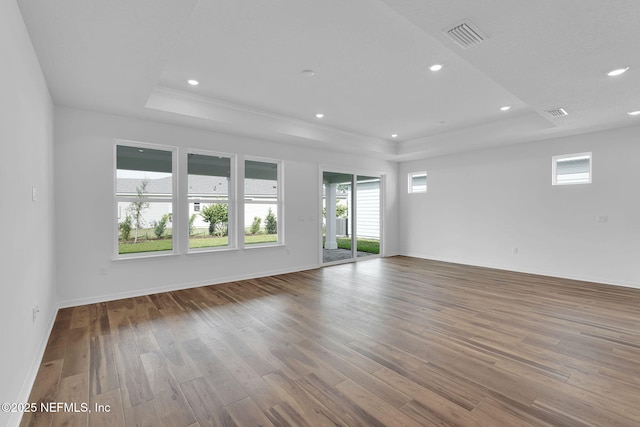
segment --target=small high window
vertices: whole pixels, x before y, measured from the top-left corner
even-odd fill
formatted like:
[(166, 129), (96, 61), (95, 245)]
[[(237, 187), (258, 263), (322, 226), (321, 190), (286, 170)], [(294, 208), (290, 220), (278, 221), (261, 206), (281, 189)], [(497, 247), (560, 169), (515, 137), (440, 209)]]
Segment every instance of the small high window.
[(427, 172), (412, 172), (408, 174), (408, 193), (422, 193), (427, 191)]
[(591, 183), (592, 177), (592, 154), (590, 153), (582, 153), (565, 155), (553, 156), (552, 161), (552, 185), (558, 185), (585, 184)]

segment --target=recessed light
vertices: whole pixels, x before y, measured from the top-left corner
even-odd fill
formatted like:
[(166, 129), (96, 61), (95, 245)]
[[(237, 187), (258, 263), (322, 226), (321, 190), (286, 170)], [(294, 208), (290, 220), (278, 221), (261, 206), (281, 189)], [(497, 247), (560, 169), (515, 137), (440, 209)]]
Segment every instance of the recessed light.
[(137, 150), (142, 153), (143, 152), (145, 151), (142, 149)]
[(302, 75), (306, 77), (311, 77), (315, 75), (315, 72), (313, 70), (307, 69), (301, 72)]
[(324, 114), (322, 113), (318, 113), (314, 116), (319, 119), (320, 119), (324, 117)]
[(191, 79), (187, 81), (188, 84), (194, 86), (196, 86), (200, 83), (197, 80)]
[(635, 110), (637, 111), (632, 111), (627, 113), (628, 115), (633, 116), (640, 115), (640, 110)]
[(436, 71), (440, 71), (438, 70), (442, 69), (442, 65), (440, 64), (435, 64), (429, 67), (430, 70), (435, 72)]
[(629, 68), (630, 67), (626, 67), (626, 68), (615, 69), (607, 73), (607, 75), (611, 77), (616, 76), (618, 76), (626, 72)]
[(396, 133), (392, 134), (391, 135), (392, 138), (397, 138), (398, 136), (398, 134), (394, 134)]
[(510, 106), (503, 106), (499, 108), (501, 109), (499, 110), (503, 111), (507, 111), (512, 107)]

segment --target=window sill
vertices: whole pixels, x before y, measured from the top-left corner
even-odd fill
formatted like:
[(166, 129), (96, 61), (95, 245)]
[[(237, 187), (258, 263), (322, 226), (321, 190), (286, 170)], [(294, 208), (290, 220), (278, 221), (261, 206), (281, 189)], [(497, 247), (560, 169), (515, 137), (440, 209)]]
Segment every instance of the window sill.
[(235, 247), (229, 248), (231, 247), (225, 247), (223, 248), (209, 248), (195, 249), (191, 249), (185, 254), (188, 255), (209, 254), (213, 253), (236, 252), (240, 249)]
[(142, 253), (129, 256), (116, 256), (112, 257), (112, 261), (117, 262), (133, 260), (149, 259), (153, 260), (154, 259), (172, 257), (176, 257), (180, 255), (179, 253), (172, 251), (167, 253)]
[(280, 243), (266, 244), (262, 243), (264, 244), (255, 244), (245, 245), (243, 249), (248, 250), (263, 248), (284, 248), (286, 245), (284, 243)]
[(585, 185), (593, 183), (590, 181), (585, 181), (583, 182), (573, 182), (557, 183), (552, 183), (552, 186), (562, 186), (581, 185)]
[[(127, 256), (116, 256), (112, 257), (112, 261), (116, 262), (145, 260), (146, 259), (151, 260), (172, 257), (178, 257), (182, 255), (192, 256), (193, 255), (217, 253), (228, 253), (240, 251), (240, 248), (235, 247), (233, 248), (206, 249), (200, 250), (190, 250), (185, 253), (172, 252), (168, 253), (144, 253)], [(283, 243), (275, 243), (271, 244), (267, 243), (265, 244), (254, 244), (245, 246), (242, 250), (249, 250), (271, 248), (284, 248), (287, 246)]]

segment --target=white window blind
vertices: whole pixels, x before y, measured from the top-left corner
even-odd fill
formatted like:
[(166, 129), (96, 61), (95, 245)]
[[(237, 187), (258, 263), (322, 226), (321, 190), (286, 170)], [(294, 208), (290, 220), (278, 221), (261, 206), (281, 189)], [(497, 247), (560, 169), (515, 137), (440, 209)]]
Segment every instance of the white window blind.
[(418, 193), (427, 191), (427, 176), (426, 172), (413, 172), (409, 173), (408, 180), (408, 193)]
[(553, 169), (553, 185), (559, 185), (591, 183), (591, 153), (582, 153), (582, 154), (559, 156), (554, 156)]

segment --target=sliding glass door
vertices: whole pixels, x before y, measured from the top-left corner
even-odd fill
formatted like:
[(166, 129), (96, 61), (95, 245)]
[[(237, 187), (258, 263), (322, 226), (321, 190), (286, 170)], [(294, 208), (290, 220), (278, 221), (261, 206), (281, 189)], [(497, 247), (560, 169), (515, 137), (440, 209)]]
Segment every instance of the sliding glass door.
[(353, 174), (324, 171), (322, 177), (323, 181), (322, 194), (323, 218), (322, 241), (322, 263), (346, 262), (380, 253), (381, 219), (380, 212), (381, 190), (381, 176), (362, 176)]

